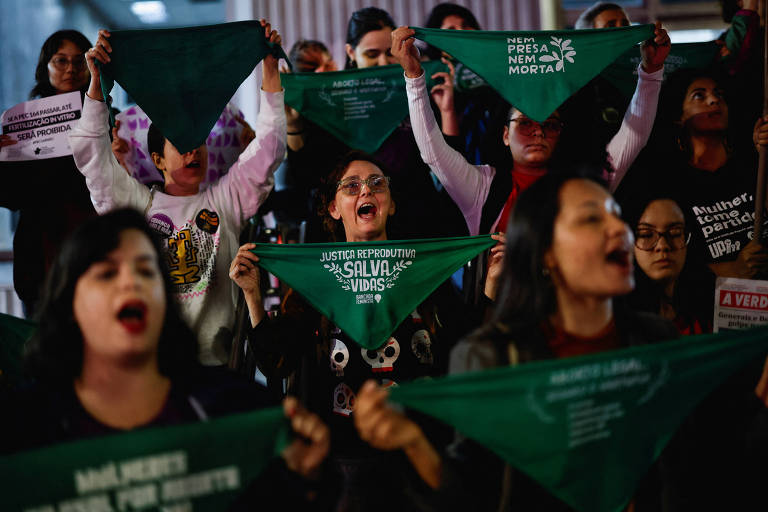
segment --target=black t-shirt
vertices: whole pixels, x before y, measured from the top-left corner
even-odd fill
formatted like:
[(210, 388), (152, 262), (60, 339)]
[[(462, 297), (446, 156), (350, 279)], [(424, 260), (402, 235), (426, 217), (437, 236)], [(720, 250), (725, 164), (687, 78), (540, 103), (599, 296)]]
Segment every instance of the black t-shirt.
[(692, 237), (688, 251), (706, 263), (721, 263), (735, 260), (739, 252), (753, 237), (757, 162), (753, 154), (742, 158), (731, 157), (724, 166), (713, 172), (694, 168), (688, 165), (683, 165), (672, 171), (676, 173), (675, 196), (686, 216), (686, 223), (691, 230)]

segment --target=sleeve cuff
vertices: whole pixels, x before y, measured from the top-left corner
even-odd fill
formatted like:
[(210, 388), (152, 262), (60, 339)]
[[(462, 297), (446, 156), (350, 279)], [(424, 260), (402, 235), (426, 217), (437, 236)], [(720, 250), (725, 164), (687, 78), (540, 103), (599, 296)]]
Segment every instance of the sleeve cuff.
[(639, 79), (651, 81), (656, 81), (661, 82), (663, 79), (664, 70), (664, 66), (660, 69), (656, 71), (651, 73), (645, 72), (642, 68), (642, 64), (639, 64), (637, 69), (638, 71), (638, 75)]
[(108, 108), (106, 102), (95, 100), (91, 98), (86, 94), (84, 98), (83, 106), (81, 116), (81, 122), (98, 133), (107, 133), (107, 123), (104, 122), (108, 112)]

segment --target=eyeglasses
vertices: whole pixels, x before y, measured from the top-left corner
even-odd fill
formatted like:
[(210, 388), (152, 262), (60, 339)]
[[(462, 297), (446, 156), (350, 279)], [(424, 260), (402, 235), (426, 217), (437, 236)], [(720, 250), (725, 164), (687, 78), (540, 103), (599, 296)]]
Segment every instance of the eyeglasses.
[(641, 250), (649, 251), (654, 249), (661, 237), (665, 239), (670, 248), (674, 250), (680, 250), (687, 246), (692, 234), (681, 227), (677, 227), (666, 231), (659, 231), (649, 228), (643, 228), (636, 230), (635, 246)]
[(55, 56), (49, 61), (57, 70), (64, 71), (71, 64), (74, 70), (83, 70), (86, 66), (86, 62), (84, 54), (80, 54), (73, 57), (71, 59), (63, 56)]
[(528, 136), (533, 135), (538, 125), (545, 137), (550, 136), (558, 136), (562, 131), (563, 127), (563, 123), (556, 119), (549, 119), (541, 123), (537, 122), (525, 117), (510, 118), (508, 121), (517, 123), (518, 131), (522, 134)]
[(337, 182), (337, 190), (341, 189), (345, 194), (350, 196), (359, 195), (363, 185), (366, 185), (372, 193), (377, 193), (387, 191), (390, 179), (388, 176), (380, 175), (374, 175), (369, 177), (366, 179), (360, 179), (356, 177), (351, 177)]

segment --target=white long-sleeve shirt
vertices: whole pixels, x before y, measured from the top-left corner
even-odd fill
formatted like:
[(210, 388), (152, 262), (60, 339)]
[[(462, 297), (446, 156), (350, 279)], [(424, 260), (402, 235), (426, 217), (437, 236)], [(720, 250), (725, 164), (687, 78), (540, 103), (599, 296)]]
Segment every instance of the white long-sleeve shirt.
[[(420, 150), (422, 158), (429, 166), (463, 214), (471, 236), (479, 234), (483, 207), (488, 196), (496, 170), (488, 165), (473, 165), (467, 162), (463, 155), (452, 148), (446, 143), (431, 108), (424, 75), (417, 78), (405, 77), (411, 123), (415, 139)], [(611, 192), (615, 191), (631, 165), (647, 142), (654, 123), (664, 69), (648, 74), (638, 67), (638, 84), (618, 132), (607, 145), (608, 160), (615, 172), (604, 174)], [(500, 209), (490, 232), (495, 231), (502, 212)]]
[(273, 173), (284, 158), (286, 145), (286, 122), (282, 92), (269, 93), (261, 90), (261, 107), (255, 127), (256, 137), (242, 153), (226, 175), (206, 189), (192, 196), (174, 196), (150, 189), (134, 179), (120, 165), (111, 151), (106, 104), (86, 96), (81, 119), (68, 137), (76, 164), (85, 177), (96, 212), (102, 214), (116, 208), (131, 207), (143, 212), (152, 227), (163, 237), (175, 293), (183, 316), (198, 337), (200, 361), (206, 365), (226, 364), (228, 355), (224, 349), (231, 343), (236, 290), (228, 275), (229, 267), (239, 247), (239, 235), (246, 220), (254, 215), (273, 187)]

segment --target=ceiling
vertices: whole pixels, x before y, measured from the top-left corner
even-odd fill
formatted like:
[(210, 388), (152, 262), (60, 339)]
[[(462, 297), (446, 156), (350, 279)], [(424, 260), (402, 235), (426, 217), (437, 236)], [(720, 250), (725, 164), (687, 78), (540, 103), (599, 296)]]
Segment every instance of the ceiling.
[(135, 0), (88, 0), (87, 2), (91, 8), (105, 18), (112, 29), (138, 29), (192, 26), (222, 23), (226, 21), (226, 11), (225, 0), (162, 0), (167, 16), (167, 21), (156, 23), (145, 23), (130, 9)]

